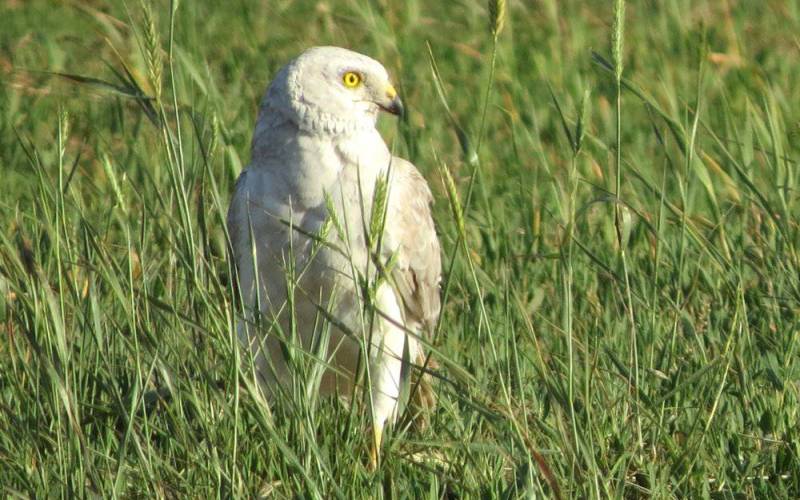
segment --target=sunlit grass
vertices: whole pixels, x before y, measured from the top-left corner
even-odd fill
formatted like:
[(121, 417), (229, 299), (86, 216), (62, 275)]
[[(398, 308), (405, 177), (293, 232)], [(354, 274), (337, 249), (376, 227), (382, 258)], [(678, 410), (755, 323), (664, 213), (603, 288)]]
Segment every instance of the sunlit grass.
[[(0, 3), (0, 157), (4, 179), (0, 205), (0, 486), (8, 496), (173, 496), (449, 497), (639, 497), (790, 498), (800, 496), (800, 402), (797, 155), (800, 91), (796, 37), (800, 13), (793, 3), (666, 2), (626, 3), (624, 25), (611, 2), (511, 2), (483, 3), (365, 2), (45, 2)], [(390, 431), (379, 471), (366, 469), (369, 417), (362, 407), (289, 393), (270, 408), (263, 404), (235, 335), (240, 310), (226, 254), (224, 216), (236, 176), (249, 160), (249, 141), (261, 93), (276, 69), (308, 45), (346, 45), (386, 63), (410, 112), (398, 125), (387, 119), (380, 126), (397, 153), (418, 165), (432, 186), (445, 270), (443, 317), (435, 339), (439, 405), (425, 431), (401, 424)]]

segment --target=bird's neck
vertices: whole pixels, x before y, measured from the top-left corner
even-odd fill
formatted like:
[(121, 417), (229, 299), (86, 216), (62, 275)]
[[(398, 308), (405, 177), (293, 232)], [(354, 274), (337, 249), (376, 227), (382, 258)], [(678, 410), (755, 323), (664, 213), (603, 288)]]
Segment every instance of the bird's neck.
[(256, 128), (253, 139), (251, 168), (258, 169), (290, 192), (297, 194), (302, 193), (297, 201), (307, 208), (324, 203), (325, 193), (333, 194), (344, 188), (360, 185), (360, 192), (369, 200), (377, 178), (389, 168), (391, 154), (376, 128), (358, 130), (350, 133), (332, 134), (317, 130), (303, 130), (290, 120), (262, 116)]

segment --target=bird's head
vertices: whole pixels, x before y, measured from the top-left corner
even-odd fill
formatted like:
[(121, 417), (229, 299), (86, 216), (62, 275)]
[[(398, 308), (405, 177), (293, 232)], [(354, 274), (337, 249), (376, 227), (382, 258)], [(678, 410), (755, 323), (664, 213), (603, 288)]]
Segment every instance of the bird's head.
[(364, 55), (339, 47), (316, 47), (307, 50), (280, 70), (267, 91), (262, 106), (269, 110), (276, 110), (305, 130), (323, 129), (332, 133), (340, 133), (373, 127), (380, 109), (399, 116), (404, 110), (395, 88), (391, 85), (386, 69), (377, 61)]

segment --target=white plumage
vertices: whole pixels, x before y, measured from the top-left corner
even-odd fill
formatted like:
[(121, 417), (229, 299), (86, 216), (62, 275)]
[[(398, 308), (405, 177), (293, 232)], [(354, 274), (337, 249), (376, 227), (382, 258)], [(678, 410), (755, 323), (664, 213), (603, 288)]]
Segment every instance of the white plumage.
[[(408, 361), (419, 363), (425, 359), (419, 339), (430, 333), (439, 315), (440, 250), (429, 207), (433, 197), (424, 179), (410, 162), (392, 156), (375, 127), (379, 109), (399, 114), (403, 108), (383, 66), (369, 57), (337, 47), (317, 47), (308, 50), (281, 69), (265, 93), (253, 138), (251, 163), (238, 179), (228, 215), (228, 225), (238, 272), (239, 289), (246, 308), (257, 306), (262, 316), (261, 327), (254, 327), (251, 314), (240, 327), (240, 336), (253, 354), (263, 390), (269, 397), (290, 380), (284, 351), (293, 328), (305, 351), (315, 351), (321, 332), (329, 331), (327, 351), (320, 354), (328, 364), (320, 383), (320, 393), (351, 395), (362, 346), (370, 345), (368, 359), (375, 445), (372, 457), (374, 466), (384, 426), (396, 418), (398, 398), (401, 392), (404, 352)], [(385, 191), (385, 221), (382, 233), (369, 236), (370, 228), (382, 227), (371, 214), (377, 186), (377, 200)], [(423, 376), (416, 400), (427, 407), (434, 402), (428, 381)], [(324, 331), (321, 310), (337, 325)], [(364, 290), (371, 287), (373, 300), (365, 300)], [(366, 303), (371, 302), (376, 314), (370, 315)]]

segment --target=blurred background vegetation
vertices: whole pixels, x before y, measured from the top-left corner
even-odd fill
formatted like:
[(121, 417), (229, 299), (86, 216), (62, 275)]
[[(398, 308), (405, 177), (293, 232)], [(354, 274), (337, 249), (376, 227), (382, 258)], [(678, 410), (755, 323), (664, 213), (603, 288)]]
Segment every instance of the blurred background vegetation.
[[(502, 30), (493, 38), (488, 4), (474, 1), (82, 1), (0, 0), (0, 486), (8, 496), (103, 496), (518, 497), (790, 498), (800, 496), (800, 392), (797, 156), (800, 127), (800, 4), (792, 1), (636, 1), (626, 5), (619, 102), (614, 59), (615, 1), (508, 1)], [(367, 417), (355, 407), (298, 395), (270, 410), (258, 401), (237, 352), (234, 303), (225, 251), (224, 215), (235, 178), (249, 160), (249, 142), (261, 94), (279, 66), (311, 45), (342, 45), (381, 60), (394, 77), (409, 113), (398, 123), (384, 118), (379, 127), (396, 152), (417, 164), (434, 190), (436, 219), (445, 253), (447, 299), (434, 347), (440, 360), (440, 405), (423, 432), (399, 424), (388, 440), (383, 465), (374, 474), (365, 468)], [(456, 223), (459, 204), (465, 209), (463, 229)], [(447, 191), (446, 172), (453, 174), (455, 190)]]

